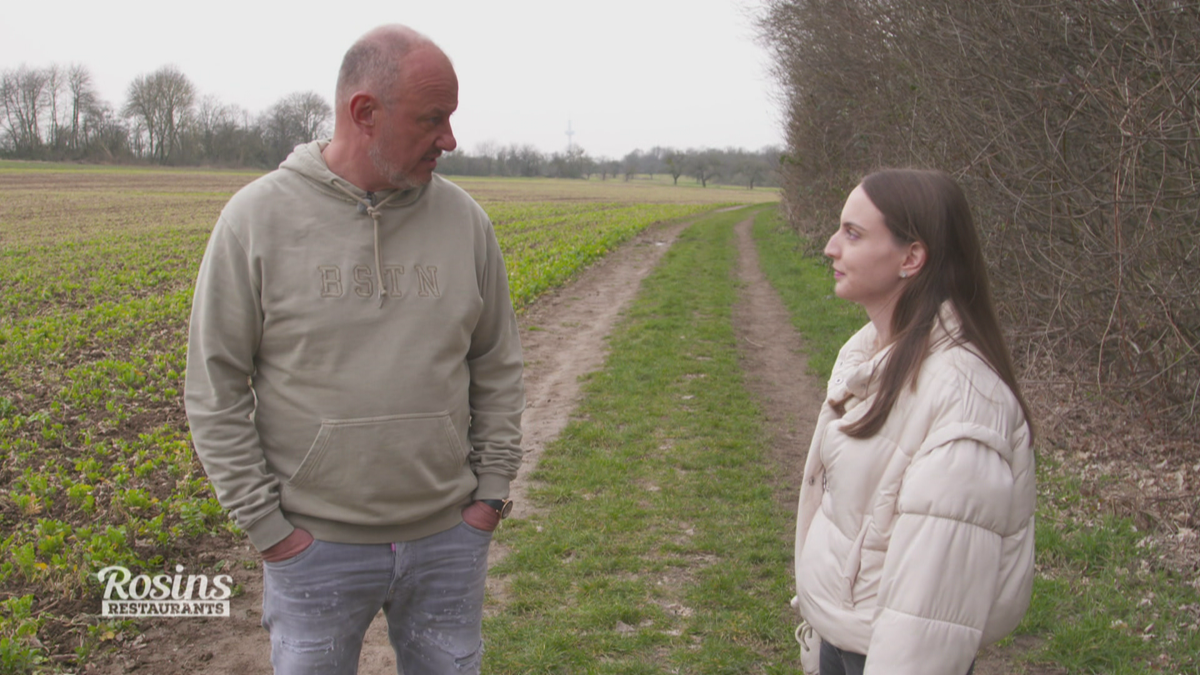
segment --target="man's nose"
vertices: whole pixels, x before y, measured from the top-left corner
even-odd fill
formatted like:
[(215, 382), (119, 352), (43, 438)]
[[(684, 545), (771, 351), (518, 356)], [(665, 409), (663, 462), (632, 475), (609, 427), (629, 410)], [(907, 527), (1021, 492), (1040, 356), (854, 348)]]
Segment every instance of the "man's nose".
[(447, 122), (445, 130), (442, 134), (439, 135), (436, 145), (442, 152), (451, 152), (458, 146), (451, 126)]

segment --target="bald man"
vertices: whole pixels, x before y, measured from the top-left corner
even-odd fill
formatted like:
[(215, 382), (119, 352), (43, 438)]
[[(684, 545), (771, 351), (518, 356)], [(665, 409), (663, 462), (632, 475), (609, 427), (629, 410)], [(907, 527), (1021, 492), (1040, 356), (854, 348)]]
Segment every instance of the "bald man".
[(503, 262), (490, 221), (478, 204), (454, 184), (434, 174), (438, 157), (456, 146), (449, 119), (459, 103), (456, 73), (448, 57), (429, 39), (404, 26), (384, 26), (365, 34), (345, 55), (337, 83), (334, 138), (298, 146), (277, 170), (244, 187), (225, 207), (213, 231), (198, 275), (190, 326), (185, 401), (195, 447), (222, 505), (229, 510), (264, 559), (264, 626), (269, 630), (275, 673), (354, 674), (366, 628), (382, 608), (403, 675), (480, 672), (481, 621), (487, 554), (492, 532), (512, 506), (507, 493), (521, 461), (522, 355)]

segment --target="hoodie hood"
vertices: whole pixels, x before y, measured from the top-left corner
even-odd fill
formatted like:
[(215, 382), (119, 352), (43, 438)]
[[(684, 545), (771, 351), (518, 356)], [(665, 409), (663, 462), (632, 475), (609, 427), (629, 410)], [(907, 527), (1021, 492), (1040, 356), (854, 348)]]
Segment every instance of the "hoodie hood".
[(405, 190), (390, 190), (371, 193), (363, 190), (331, 171), (328, 167), (321, 153), (331, 140), (325, 139), (297, 145), (285, 160), (278, 166), (282, 170), (293, 171), (308, 180), (315, 188), (328, 195), (354, 203), (361, 204), (363, 209), (373, 206), (377, 208), (407, 206), (416, 202), (426, 190), (427, 185)]

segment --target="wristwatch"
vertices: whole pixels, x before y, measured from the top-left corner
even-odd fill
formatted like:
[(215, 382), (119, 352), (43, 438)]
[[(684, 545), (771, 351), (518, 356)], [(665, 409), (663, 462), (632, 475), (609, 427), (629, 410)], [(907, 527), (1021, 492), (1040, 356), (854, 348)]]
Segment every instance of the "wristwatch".
[(511, 514), (514, 502), (509, 499), (482, 499), (478, 501), (496, 510), (502, 520), (506, 518)]

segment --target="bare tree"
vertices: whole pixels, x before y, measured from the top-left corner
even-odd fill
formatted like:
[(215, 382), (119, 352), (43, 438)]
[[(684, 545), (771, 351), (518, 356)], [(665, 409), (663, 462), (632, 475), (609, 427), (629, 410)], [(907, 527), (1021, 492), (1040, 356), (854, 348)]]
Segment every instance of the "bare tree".
[(8, 136), (15, 155), (30, 158), (39, 156), (43, 145), (41, 130), (47, 100), (46, 93), (48, 74), (44, 69), (37, 69), (21, 66), (15, 70), (5, 71), (0, 78), (0, 103), (3, 107), (5, 118), (5, 131)]
[(310, 91), (290, 94), (281, 99), (265, 112), (260, 122), (263, 138), (268, 154), (267, 160), (269, 164), (276, 164), (284, 159), (296, 145), (309, 142), (327, 134), (329, 121), (332, 116), (332, 108), (319, 94)]
[(63, 70), (56, 64), (52, 64), (44, 69), (46, 76), (46, 83), (44, 89), (44, 94), (46, 102), (47, 116), (50, 127), (47, 142), (53, 149), (60, 151), (66, 140), (62, 132), (59, 117), (59, 101), (65, 86)]
[(44, 68), (29, 68), (25, 66), (0, 73), (0, 127), (6, 138), (5, 148), (15, 157), (61, 159), (68, 156), (81, 157), (87, 155), (88, 132), (98, 128), (98, 120), (92, 118), (100, 114), (101, 107), (94, 90), (90, 74), (82, 65), (64, 67), (52, 65)]
[(601, 181), (607, 180), (608, 176), (611, 175), (615, 178), (619, 171), (619, 162), (606, 157), (602, 157), (596, 160), (596, 168), (601, 174)]
[(672, 177), (674, 185), (677, 185), (679, 177), (684, 174), (686, 166), (686, 155), (678, 150), (668, 149), (663, 153), (663, 160), (668, 172)]
[(136, 77), (128, 89), (128, 100), (123, 111), (126, 117), (136, 120), (147, 141), (145, 151), (148, 156), (160, 163), (171, 161), (181, 145), (181, 137), (190, 120), (195, 98), (195, 88), (188, 78), (175, 66), (165, 66), (152, 73)]
[(753, 190), (756, 183), (760, 183), (766, 172), (766, 167), (759, 161), (755, 158), (744, 158), (740, 159), (738, 166), (737, 172), (747, 183), (749, 189)]
[(718, 175), (720, 163), (717, 152), (709, 150), (689, 151), (686, 166), (687, 173), (695, 178), (703, 187), (707, 187), (707, 183), (712, 180)]
[(554, 153), (549, 159), (547, 168), (551, 177), (570, 178), (587, 178), (594, 169), (595, 163), (587, 154), (585, 150), (577, 145), (574, 145), (562, 153)]
[(641, 166), (642, 158), (642, 153), (639, 149), (626, 154), (622, 160), (622, 171), (626, 182), (630, 181), (633, 175), (637, 174)]
[(201, 146), (201, 155), (210, 159), (214, 153), (215, 140), (219, 129), (226, 121), (229, 115), (229, 108), (214, 95), (210, 94), (201, 98), (196, 106), (193, 121), (193, 130)]
[(317, 93), (310, 91), (293, 94), (293, 104), (297, 111), (299, 126), (303, 133), (300, 142), (309, 142), (332, 135), (328, 125), (333, 113), (331, 106)]
[(482, 175), (492, 175), (494, 171), (494, 164), (498, 153), (499, 147), (495, 141), (489, 140), (478, 143), (475, 148), (475, 155), (481, 159), (483, 164)]
[(132, 153), (131, 140), (131, 132), (120, 115), (107, 104), (96, 101), (85, 108), (81, 126), (82, 148), (88, 156), (94, 156), (106, 161), (113, 161), (127, 157)]
[(498, 151), (497, 159), (500, 166), (502, 175), (529, 177), (541, 175), (545, 161), (544, 157), (532, 144), (512, 144)]
[(67, 133), (66, 144), (69, 149), (76, 152), (82, 149), (85, 143), (82, 137), (84, 120), (89, 111), (93, 110), (97, 103), (97, 98), (94, 88), (91, 74), (83, 65), (73, 64), (67, 70), (67, 87), (69, 98), (70, 111), (69, 126)]
[(259, 164), (268, 165), (260, 129), (250, 123), (250, 115), (238, 106), (221, 102), (215, 95), (206, 95), (196, 106), (192, 128), (195, 141), (199, 149), (199, 156), (203, 161), (220, 165), (243, 166), (249, 164)]

